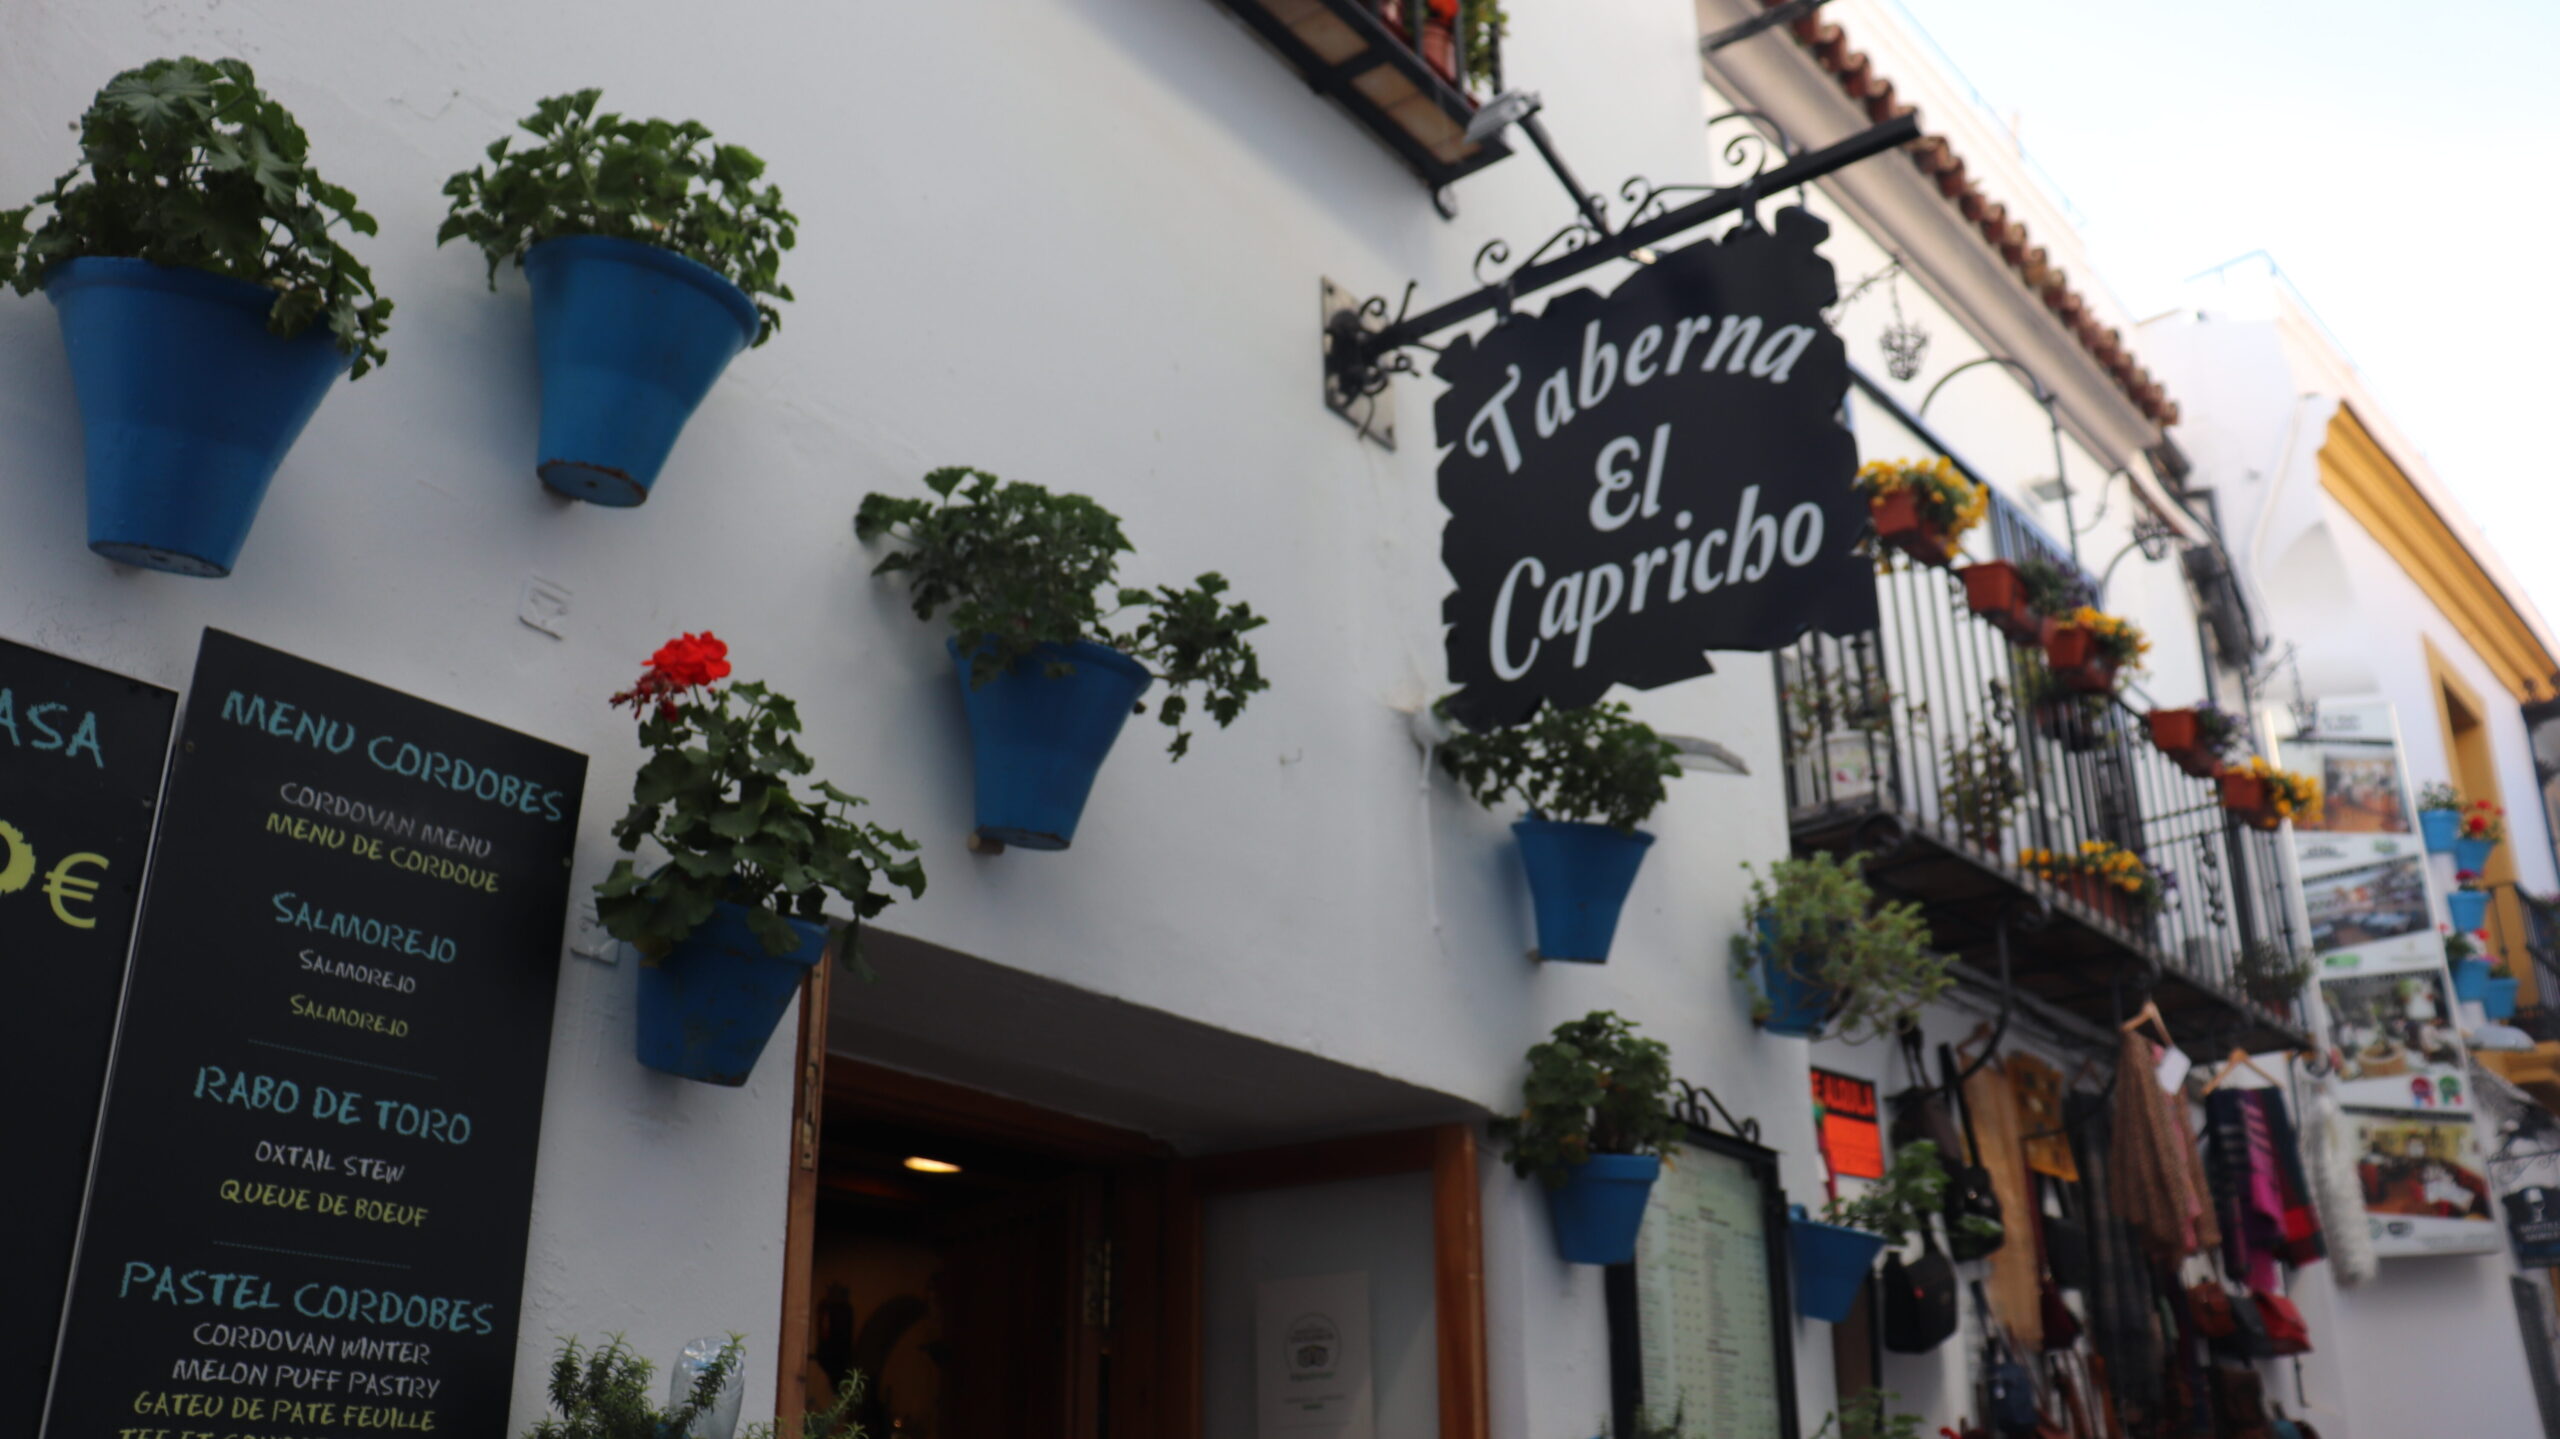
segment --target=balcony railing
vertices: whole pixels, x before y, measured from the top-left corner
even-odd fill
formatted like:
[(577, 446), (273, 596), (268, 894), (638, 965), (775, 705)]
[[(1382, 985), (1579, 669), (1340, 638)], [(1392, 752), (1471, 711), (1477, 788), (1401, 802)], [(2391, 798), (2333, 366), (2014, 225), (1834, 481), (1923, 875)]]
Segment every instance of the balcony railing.
[[(1899, 562), (1878, 576), (1880, 626), (1845, 640), (1812, 633), (1777, 656), (1787, 795), (1799, 849), (1875, 850), (1868, 873), (1881, 888), (1922, 902), (1939, 941), (1979, 970), (1988, 969), (1993, 926), (2052, 917), (2014, 936), (2016, 982), (2033, 995), (2099, 1023), (2151, 987), (2185, 1043), (2273, 1048), (2300, 1044), (2293, 1004), (2280, 1014), (2246, 998), (2237, 973), (2243, 951), (2258, 940), (2296, 947), (2277, 835), (2254, 830), (2220, 809), (2212, 782), (2192, 777), (2149, 743), (2139, 714), (2116, 696), (2078, 696), (2058, 687), (2035, 650), (2014, 645), (1970, 611), (1952, 572)], [(2075, 855), (2092, 840), (2126, 848), (2159, 873), (2168, 892), (2153, 913), (2034, 877), (2022, 857), (2031, 849)], [(2023, 516), (1999, 501), (1987, 535), (2004, 556), (2068, 560)]]

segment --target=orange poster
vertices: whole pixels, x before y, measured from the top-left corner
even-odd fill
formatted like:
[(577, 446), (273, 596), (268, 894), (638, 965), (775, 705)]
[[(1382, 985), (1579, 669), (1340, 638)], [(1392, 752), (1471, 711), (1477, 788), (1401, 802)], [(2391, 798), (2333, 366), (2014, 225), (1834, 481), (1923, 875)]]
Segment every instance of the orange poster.
[(1819, 1144), (1835, 1176), (1874, 1179), (1883, 1177), (1885, 1168), (1877, 1110), (1877, 1090), (1873, 1083), (1815, 1068), (1812, 1072), (1812, 1084), (1819, 1122)]

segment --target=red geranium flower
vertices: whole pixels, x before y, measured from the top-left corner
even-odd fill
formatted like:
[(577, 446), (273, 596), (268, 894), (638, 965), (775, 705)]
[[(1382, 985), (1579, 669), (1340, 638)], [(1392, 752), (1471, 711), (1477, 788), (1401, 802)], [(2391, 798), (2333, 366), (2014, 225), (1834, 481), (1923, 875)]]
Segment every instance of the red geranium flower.
[(631, 689), (612, 696), (611, 704), (641, 713), (654, 704), (660, 719), (674, 719), (678, 711), (677, 695), (727, 678), (732, 672), (726, 644), (707, 631), (700, 634), (683, 634), (661, 646), (648, 660), (649, 667)]

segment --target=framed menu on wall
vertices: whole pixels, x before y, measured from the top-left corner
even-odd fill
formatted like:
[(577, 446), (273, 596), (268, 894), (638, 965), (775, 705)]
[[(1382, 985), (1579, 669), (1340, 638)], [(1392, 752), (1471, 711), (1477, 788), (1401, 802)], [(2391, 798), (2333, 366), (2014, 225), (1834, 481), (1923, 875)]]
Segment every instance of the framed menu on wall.
[(1798, 1439), (1787, 1277), (1788, 1229), (1774, 1151), (1692, 1125), (1652, 1191), (1633, 1264), (1612, 1267), (1606, 1274), (1615, 1433), (1634, 1433), (1643, 1422), (1661, 1427), (1678, 1417), (1684, 1432), (1726, 1439)]
[(206, 632), (185, 708), (142, 904), (43, 1434), (50, 1438), (211, 1436), (501, 1435), (507, 1419), (552, 1012), (585, 760), (566, 749), (226, 634)]

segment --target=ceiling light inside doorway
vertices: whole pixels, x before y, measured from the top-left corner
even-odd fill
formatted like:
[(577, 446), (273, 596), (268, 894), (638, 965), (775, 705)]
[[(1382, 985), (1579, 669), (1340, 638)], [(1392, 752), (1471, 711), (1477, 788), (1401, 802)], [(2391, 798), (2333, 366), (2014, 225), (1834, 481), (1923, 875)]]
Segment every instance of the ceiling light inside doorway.
[(910, 1156), (903, 1161), (904, 1167), (915, 1172), (938, 1175), (956, 1174), (961, 1172), (961, 1166), (946, 1161), (920, 1156)]

